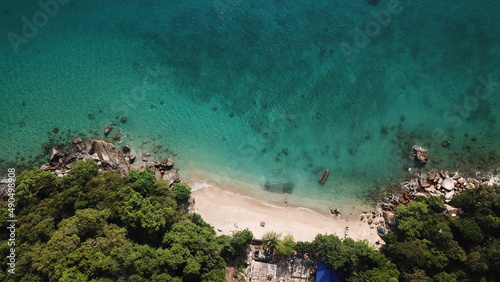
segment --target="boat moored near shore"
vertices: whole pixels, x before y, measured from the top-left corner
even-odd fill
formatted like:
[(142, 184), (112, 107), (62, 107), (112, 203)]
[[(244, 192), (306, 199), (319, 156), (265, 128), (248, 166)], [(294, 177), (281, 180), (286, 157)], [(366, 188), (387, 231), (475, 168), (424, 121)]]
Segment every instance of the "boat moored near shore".
[(319, 182), (323, 184), (324, 183), (325, 183), (328, 178), (328, 177), (330, 173), (331, 172), (327, 169), (325, 169), (319, 180)]

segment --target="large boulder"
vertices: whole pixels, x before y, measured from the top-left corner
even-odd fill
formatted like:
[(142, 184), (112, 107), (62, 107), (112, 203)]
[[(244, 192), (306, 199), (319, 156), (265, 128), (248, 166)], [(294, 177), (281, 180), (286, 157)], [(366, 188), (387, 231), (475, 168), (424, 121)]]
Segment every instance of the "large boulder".
[(106, 136), (112, 131), (113, 127), (114, 126), (108, 125), (104, 130), (104, 135)]
[(174, 160), (170, 157), (166, 159), (166, 165), (168, 168), (172, 168), (174, 165)]
[(180, 177), (175, 169), (171, 169), (171, 170), (166, 171), (161, 175), (161, 179), (164, 179), (169, 185), (170, 186), (174, 183), (180, 182)]
[(427, 180), (433, 182), (437, 182), (439, 180), (437, 172), (435, 170), (431, 170), (433, 171), (430, 171), (427, 177)]
[(156, 169), (163, 173), (165, 171), (172, 169), (174, 164), (174, 160), (170, 157), (164, 160), (156, 160), (154, 161)]
[(454, 180), (450, 178), (445, 178), (441, 184), (441, 187), (448, 191), (450, 191), (454, 190), (455, 186), (455, 182)]
[(396, 224), (395, 217), (394, 213), (389, 211), (383, 211), (383, 217), (385, 221), (388, 225), (394, 225)]
[(431, 182), (430, 184), (427, 180), (423, 179), (420, 179), (420, 187), (425, 188), (427, 188), (431, 186)]
[(58, 160), (64, 155), (62, 154), (57, 150), (53, 148), (52, 147), (49, 159), (49, 162), (55, 163), (59, 161)]
[(115, 170), (125, 174), (130, 170), (129, 164), (125, 158), (124, 154), (119, 150), (115, 148), (113, 144), (109, 142), (104, 140), (92, 139), (88, 139), (87, 142), (88, 143), (87, 148), (89, 148), (88, 154), (93, 155), (97, 158), (98, 164), (100, 161), (100, 166), (104, 169)]
[(427, 163), (429, 157), (428, 154), (428, 150), (420, 146), (416, 145), (415, 144), (412, 148), (413, 150), (413, 156), (414, 160), (422, 164), (422, 165)]

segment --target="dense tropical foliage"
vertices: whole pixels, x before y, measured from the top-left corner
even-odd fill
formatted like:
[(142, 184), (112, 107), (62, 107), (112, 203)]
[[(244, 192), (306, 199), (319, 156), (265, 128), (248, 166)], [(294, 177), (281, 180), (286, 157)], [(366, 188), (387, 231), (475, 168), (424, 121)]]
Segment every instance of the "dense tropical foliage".
[(342, 279), (348, 281), (497, 281), (500, 276), (500, 186), (484, 186), (468, 190), (454, 196), (449, 205), (459, 209), (458, 216), (453, 216), (443, 213), (447, 210), (444, 197), (417, 197), (406, 206), (398, 206), (394, 231), (385, 236), (386, 245), (381, 248), (381, 252), (375, 251), (365, 243), (348, 239), (343, 240), (334, 235), (318, 235), (312, 243), (304, 242), (297, 242), (294, 249), (301, 254), (305, 253), (325, 263), (329, 268), (338, 270)]
[[(21, 172), (16, 181), (17, 221), (15, 250), (16, 254), (15, 276), (7, 273), (7, 257), (10, 253), (8, 222), (9, 216), (8, 201), (0, 201), (0, 254), (2, 258), (0, 281), (225, 281), (226, 262), (240, 261), (253, 238), (252, 232), (245, 229), (226, 236), (216, 237), (213, 229), (197, 214), (188, 213), (184, 208), (190, 196), (190, 188), (182, 183), (170, 186), (163, 180), (155, 180), (153, 171), (131, 171), (123, 177), (116, 173), (100, 171), (94, 161), (73, 163), (70, 173), (62, 179), (37, 168)], [(417, 197), (406, 206), (398, 206), (394, 231), (385, 236), (386, 245), (377, 252), (365, 242), (339, 238), (334, 235), (318, 235), (313, 242), (295, 242), (290, 234), (281, 239), (281, 234), (271, 231), (262, 236), (263, 247), (277, 258), (285, 258), (295, 254), (308, 256), (325, 263), (328, 267), (338, 270), (343, 281), (494, 281), (500, 274), (500, 188), (485, 186), (457, 194), (449, 204), (461, 210), (456, 218), (445, 214), (444, 198), (432, 197)]]
[(483, 186), (475, 189), (468, 190), (454, 196), (449, 204), (463, 212), (455, 217), (441, 213), (446, 209), (443, 198), (436, 197), (426, 198), (421, 196), (417, 198), (407, 206), (398, 206), (396, 218), (397, 225), (396, 232), (390, 233), (386, 236), (387, 247), (382, 250), (389, 259), (396, 263), (402, 274), (400, 280), (407, 281), (496, 281), (500, 274), (500, 187)]
[[(6, 242), (6, 203), (2, 202), (1, 225), (2, 239), (0, 253), (3, 259), (0, 280), (5, 281), (169, 281), (225, 281), (225, 263), (220, 254), (223, 249), (216, 239), (214, 230), (196, 214), (189, 214), (178, 206), (189, 198), (189, 186), (178, 185), (171, 189), (164, 180), (155, 180), (153, 171), (132, 171), (124, 177), (112, 172), (100, 172), (95, 161), (73, 163), (71, 172), (62, 179), (38, 168), (22, 172), (17, 179), (16, 200), (18, 201), (16, 239), (16, 257), (15, 276), (6, 272), (6, 257), (9, 253), (9, 247)], [(240, 249), (240, 238), (235, 244), (230, 237), (228, 241)]]

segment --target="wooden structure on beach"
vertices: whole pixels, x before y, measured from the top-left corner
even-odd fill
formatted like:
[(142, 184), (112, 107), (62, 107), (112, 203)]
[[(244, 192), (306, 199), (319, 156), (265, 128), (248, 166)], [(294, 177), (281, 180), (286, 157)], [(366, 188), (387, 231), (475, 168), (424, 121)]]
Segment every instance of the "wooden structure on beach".
[(327, 169), (325, 169), (322, 174), (320, 178), (319, 177), (319, 182), (323, 184), (324, 183), (325, 183), (328, 178), (328, 177), (330, 173), (331, 172)]

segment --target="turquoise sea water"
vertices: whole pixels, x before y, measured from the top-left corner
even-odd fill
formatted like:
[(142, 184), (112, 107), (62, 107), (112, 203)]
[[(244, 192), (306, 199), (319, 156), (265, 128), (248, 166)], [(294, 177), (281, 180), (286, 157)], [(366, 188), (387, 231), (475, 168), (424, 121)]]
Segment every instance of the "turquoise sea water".
[[(248, 183), (254, 194), (266, 188), (279, 192), (285, 190), (300, 199), (319, 199), (340, 204), (346, 199), (363, 199), (367, 191), (387, 184), (406, 175), (405, 165), (414, 166), (409, 157), (412, 145), (417, 144), (429, 149), (430, 161), (427, 167), (454, 170), (458, 161), (463, 171), (498, 167), (500, 85), (500, 2), (482, 0), (410, 1), (381, 0), (376, 7), (364, 1), (330, 0), (326, 1), (248, 0), (224, 1), (43, 1), (57, 4), (49, 16), (36, 1), (7, 1), (0, 3), (0, 63), (1, 127), (0, 150), (1, 166), (39, 165), (45, 161), (42, 144), (66, 142), (77, 136), (85, 137), (100, 136), (107, 124), (115, 123), (123, 138), (121, 145), (131, 144), (139, 155), (143, 149), (162, 157), (174, 155), (182, 175), (192, 182), (215, 182), (222, 185), (234, 179)], [(332, 171), (328, 182), (321, 186), (317, 180), (325, 167)], [(125, 124), (119, 123), (120, 116), (128, 116)], [(448, 148), (441, 145), (446, 139), (452, 142)]]

